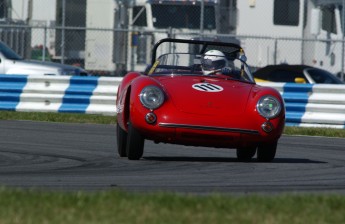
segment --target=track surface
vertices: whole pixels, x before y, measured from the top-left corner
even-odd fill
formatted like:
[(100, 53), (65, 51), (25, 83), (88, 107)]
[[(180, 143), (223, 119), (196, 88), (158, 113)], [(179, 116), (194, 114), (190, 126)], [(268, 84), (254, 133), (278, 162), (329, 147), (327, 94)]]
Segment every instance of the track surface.
[(329, 192), (345, 194), (345, 139), (313, 137), (289, 136), (283, 136), (279, 142), (276, 158), (272, 163), (261, 163), (254, 161), (247, 163), (236, 161), (236, 150), (198, 147), (192, 147), (164, 144), (155, 144), (149, 141), (145, 142), (145, 150), (143, 159), (136, 161), (130, 161), (125, 158), (119, 158), (116, 151), (116, 126), (109, 125), (74, 124), (19, 121), (0, 121), (0, 185), (11, 186), (23, 188), (37, 188), (51, 190), (96, 190), (119, 189), (142, 192), (161, 191), (202, 194), (206, 194), (214, 192), (229, 193), (261, 193), (300, 192)]

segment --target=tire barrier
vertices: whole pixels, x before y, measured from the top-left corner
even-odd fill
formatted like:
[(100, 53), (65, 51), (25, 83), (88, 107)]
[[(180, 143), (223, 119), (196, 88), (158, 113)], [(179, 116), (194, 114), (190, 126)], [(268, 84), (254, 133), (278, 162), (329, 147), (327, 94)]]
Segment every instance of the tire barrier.
[[(90, 77), (68, 76), (56, 76), (0, 75), (0, 110), (28, 112), (47, 112), (96, 114), (112, 116), (116, 115), (116, 95), (118, 86), (123, 79), (119, 77)], [(275, 88), (281, 93), (284, 99), (286, 108), (286, 126), (321, 127), (338, 128), (345, 129), (345, 85), (311, 84), (278, 83), (266, 82), (258, 83), (258, 84)]]

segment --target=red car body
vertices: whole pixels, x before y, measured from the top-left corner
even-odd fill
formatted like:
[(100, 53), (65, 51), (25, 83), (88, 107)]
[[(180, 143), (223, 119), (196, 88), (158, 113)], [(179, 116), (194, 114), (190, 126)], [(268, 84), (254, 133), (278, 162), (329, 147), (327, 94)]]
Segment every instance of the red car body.
[[(190, 45), (187, 50), (197, 54), (200, 59), (207, 49), (229, 47), (235, 56), (244, 58), (244, 50), (236, 44), (193, 40), (163, 39), (154, 46), (152, 54), (152, 62), (145, 73), (131, 72), (124, 77), (118, 89), (117, 102), (117, 134), (118, 152), (121, 157), (127, 157), (131, 159), (139, 159), (143, 156), (144, 139), (151, 140), (157, 143), (168, 143), (185, 145), (230, 148), (236, 148), (238, 160), (250, 161), (257, 151), (257, 160), (266, 162), (274, 159), (278, 140), (282, 133), (285, 122), (285, 111), (283, 99), (278, 91), (272, 88), (260, 86), (255, 84), (249, 70), (246, 70), (245, 79), (237, 79), (221, 73), (210, 75), (204, 75), (201, 70), (189, 70), (184, 66), (175, 65), (175, 61), (185, 55), (186, 48), (181, 48), (184, 53), (179, 55), (175, 52), (170, 52), (156, 57), (162, 45), (169, 44), (167, 49), (180, 49), (174, 45), (180, 44), (184, 46)], [(150, 108), (145, 104), (146, 100), (155, 104), (160, 98), (164, 98), (161, 104), (156, 108)], [(269, 118), (259, 114), (258, 110), (270, 113), (274, 110), (277, 110), (275, 115)], [(242, 75), (246, 61), (241, 61)], [(143, 88), (150, 87), (147, 94)], [(165, 63), (171, 59), (174, 63)], [(265, 101), (263, 107), (259, 102)]]

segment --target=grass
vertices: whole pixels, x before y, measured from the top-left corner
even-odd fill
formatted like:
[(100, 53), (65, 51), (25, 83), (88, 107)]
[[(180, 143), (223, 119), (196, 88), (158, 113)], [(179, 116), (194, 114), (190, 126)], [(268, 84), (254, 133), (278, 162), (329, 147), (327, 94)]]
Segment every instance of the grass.
[[(241, 224), (254, 223), (274, 224), (307, 223), (345, 223), (345, 196), (334, 194), (283, 194), (271, 196), (267, 195), (238, 195), (212, 194), (204, 196), (186, 195), (167, 193), (132, 193), (115, 190), (111, 191), (89, 192), (57, 192), (37, 190), (20, 190), (8, 188), (0, 188), (0, 224), (9, 223), (13, 224), (32, 223), (130, 223), (170, 224), (188, 223), (237, 223)], [(110, 116), (77, 114), (13, 112), (4, 111), (0, 113), (0, 120), (25, 120), (58, 122), (81, 123), (116, 124), (116, 117)], [(294, 134), (303, 135), (311, 135), (335, 137), (345, 137), (345, 130), (341, 129), (307, 128), (286, 127), (284, 133), (290, 135)]]
[(270, 224), (277, 223), (345, 223), (345, 197), (337, 195), (293, 195), (263, 196), (253, 195), (241, 196), (219, 195), (215, 194), (207, 196), (179, 195), (168, 193), (145, 194), (133, 193), (128, 193), (120, 191), (87, 192), (62, 193), (54, 192), (8, 190), (2, 189), (0, 193), (0, 223), (119, 223), (148, 223), (152, 224), (159, 223), (169, 224), (188, 223), (266, 223)]
[(314, 128), (294, 127), (285, 127), (284, 134), (289, 135), (302, 135), (317, 136), (334, 137), (345, 138), (345, 129), (341, 129), (323, 128)]
[(22, 112), (4, 111), (0, 111), (0, 120), (28, 120), (37, 121), (58, 122), (79, 123), (83, 123), (106, 124), (116, 124), (116, 117), (114, 116), (107, 116), (87, 114), (69, 113), (50, 113), (28, 112)]

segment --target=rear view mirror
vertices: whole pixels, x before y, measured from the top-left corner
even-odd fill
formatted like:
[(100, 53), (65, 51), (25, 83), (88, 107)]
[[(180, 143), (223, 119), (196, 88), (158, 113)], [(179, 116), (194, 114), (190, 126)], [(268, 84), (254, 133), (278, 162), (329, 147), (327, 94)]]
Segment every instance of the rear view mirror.
[(241, 61), (246, 62), (247, 61), (247, 57), (244, 55), (240, 55), (239, 58)]

